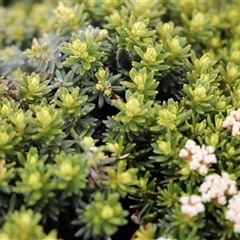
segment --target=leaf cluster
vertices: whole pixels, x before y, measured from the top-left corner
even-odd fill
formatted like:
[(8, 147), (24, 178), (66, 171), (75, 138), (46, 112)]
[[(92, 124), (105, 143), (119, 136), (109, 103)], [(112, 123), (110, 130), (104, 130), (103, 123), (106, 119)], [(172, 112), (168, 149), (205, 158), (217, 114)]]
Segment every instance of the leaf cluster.
[[(1, 209), (0, 214), (0, 239), (112, 239), (123, 231), (125, 239), (235, 239), (240, 239), (234, 223), (226, 220), (227, 204), (221, 205), (214, 199), (204, 204), (205, 211), (191, 217), (182, 210), (181, 196), (199, 195), (200, 186), (209, 174), (226, 172), (235, 183), (238, 192), (240, 171), (239, 164), (240, 155), (239, 144), (240, 137), (232, 135), (231, 130), (238, 131), (239, 117), (235, 115), (236, 126), (223, 124), (229, 115), (240, 107), (240, 86), (239, 82), (240, 56), (239, 3), (235, 1), (222, 2), (210, 1), (138, 1), (132, 0), (110, 1), (85, 1), (77, 0), (61, 3), (40, 0), (36, 3), (32, 1), (32, 5), (11, 0), (12, 5), (4, 8), (0, 0), (0, 194)], [(206, 147), (216, 158), (216, 162), (207, 165), (207, 156), (199, 163), (208, 166), (207, 175), (202, 174), (189, 164), (193, 160), (199, 160)], [(195, 154), (185, 147), (188, 140), (194, 141), (196, 150), (203, 151)], [(124, 232), (130, 224), (135, 224), (130, 233)], [(232, 196), (225, 191), (228, 203)], [(185, 149), (185, 158), (179, 153)]]

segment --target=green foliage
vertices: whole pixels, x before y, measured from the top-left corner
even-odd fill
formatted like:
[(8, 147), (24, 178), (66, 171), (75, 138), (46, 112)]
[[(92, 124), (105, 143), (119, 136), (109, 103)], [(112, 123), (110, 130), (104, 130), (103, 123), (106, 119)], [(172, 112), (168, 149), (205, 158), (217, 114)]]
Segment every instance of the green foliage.
[(40, 76), (35, 73), (32, 73), (31, 76), (26, 76), (22, 75), (21, 78), (21, 85), (22, 85), (18, 90), (19, 95), (22, 100), (26, 102), (31, 102), (35, 101), (35, 102), (40, 100), (51, 90), (46, 88), (47, 84), (48, 86), (49, 81), (45, 81), (42, 83), (40, 83)]
[[(156, 225), (150, 224), (152, 223), (149, 223), (145, 226), (147, 227), (141, 226), (140, 227), (138, 231), (136, 231), (134, 239), (136, 240), (149, 239), (154, 239), (154, 237), (156, 233), (156, 227), (157, 229)], [(164, 237), (163, 239), (165, 239)]]
[(64, 66), (73, 66), (74, 64), (73, 70), (77, 73), (84, 76), (85, 72), (86, 72), (91, 75), (96, 69), (98, 67), (102, 66), (101, 62), (99, 61), (103, 55), (104, 54), (103, 52), (99, 52), (98, 49), (100, 47), (100, 43), (94, 43), (93, 40), (94, 42), (93, 36), (86, 36), (86, 34), (81, 32), (80, 36), (73, 34), (71, 39), (73, 44), (65, 42), (61, 48), (60, 47), (60, 51), (67, 55), (70, 55), (63, 63)]
[(135, 191), (132, 190), (134, 189), (130, 187), (133, 185), (137, 185), (138, 183), (137, 174), (138, 170), (137, 168), (133, 168), (126, 170), (126, 165), (124, 161), (122, 159), (118, 164), (116, 170), (112, 169), (108, 169), (108, 180), (106, 181), (106, 185), (109, 186), (110, 189), (117, 192), (122, 196), (126, 196), (127, 193), (131, 193)]
[(162, 46), (158, 44), (155, 47), (149, 44), (147, 47), (145, 52), (142, 51), (140, 47), (134, 46), (134, 49), (136, 52), (141, 58), (141, 59), (140, 63), (133, 61), (132, 64), (134, 68), (140, 69), (146, 67), (149, 72), (151, 71), (155, 71), (155, 72), (159, 71), (163, 71), (168, 69), (170, 67), (166, 65), (161, 65), (159, 64), (163, 63), (165, 58), (167, 58), (168, 54), (160, 54), (161, 50), (162, 50)]
[(3, 76), (9, 75), (18, 68), (21, 67), (25, 68), (24, 67), (24, 62), (26, 61), (26, 57), (22, 52), (20, 48), (14, 45), (10, 46), (9, 46), (3, 49), (0, 54), (0, 60), (1, 64), (0, 65), (0, 69), (1, 75), (5, 75)]
[(101, 66), (96, 73), (95, 75), (96, 79), (96, 81), (92, 82), (86, 82), (85, 84), (87, 87), (87, 91), (93, 93), (91, 97), (92, 100), (96, 98), (98, 98), (98, 108), (102, 108), (105, 102), (109, 104), (111, 103), (111, 98), (116, 98), (118, 97), (117, 93), (123, 92), (124, 88), (118, 84), (121, 78), (121, 74), (114, 75), (110, 73), (108, 69), (104, 70)]
[(69, 118), (69, 120), (87, 115), (93, 108), (95, 106), (92, 104), (86, 104), (87, 100), (88, 100), (88, 96), (80, 96), (79, 91), (81, 89), (77, 88), (73, 89), (73, 90), (70, 94), (69, 91), (68, 92), (67, 88), (62, 88), (59, 92), (59, 97), (61, 101), (57, 100), (56, 103), (63, 111), (63, 116)]
[(88, 238), (90, 234), (94, 236), (104, 236), (113, 234), (117, 230), (117, 226), (120, 226), (126, 224), (127, 220), (123, 218), (128, 215), (128, 212), (122, 209), (122, 206), (118, 203), (119, 195), (116, 193), (110, 195), (106, 198), (102, 193), (96, 192), (93, 197), (93, 201), (89, 204), (85, 206), (85, 210), (78, 210), (78, 216), (81, 222), (86, 224), (86, 226), (79, 230), (75, 235), (78, 236), (84, 234), (84, 238)]
[(117, 239), (190, 239), (239, 239), (240, 233), (239, 209), (240, 143), (240, 73), (240, 23), (239, 16), (240, 4), (236, 1), (140, 1), (132, 0), (110, 1), (88, 1), (78, 0), (61, 2), (42, 0), (25, 2), (13, 1), (0, 1), (0, 227), (0, 239)]
[(22, 138), (18, 137), (16, 132), (13, 128), (12, 125), (8, 124), (9, 125), (1, 125), (0, 128), (1, 137), (0, 142), (1, 140), (0, 147), (0, 157), (5, 159), (6, 155), (14, 155), (15, 151), (14, 150), (14, 146), (18, 144), (21, 139)]
[(191, 46), (189, 45), (185, 46), (186, 44), (186, 38), (176, 36), (173, 38), (168, 35), (165, 41), (162, 41), (164, 50), (165, 51), (169, 54), (168, 55), (165, 61), (165, 62), (171, 66), (183, 65), (182, 60), (184, 60), (190, 55), (189, 52), (191, 48)]
[(118, 159), (132, 158), (130, 154), (131, 150), (134, 149), (134, 148), (136, 144), (132, 143), (126, 143), (124, 136), (125, 135), (121, 135), (116, 142), (114, 139), (110, 136), (112, 135), (106, 135), (106, 139), (105, 137), (106, 143), (106, 148), (105, 146), (106, 151), (110, 152), (111, 154), (111, 156), (115, 157)]
[(76, 194), (78, 193), (79, 189), (84, 189), (86, 186), (87, 179), (85, 178), (89, 175), (90, 171), (90, 167), (87, 164), (87, 162), (85, 158), (81, 155), (77, 155), (77, 154), (73, 156), (69, 155), (67, 155), (63, 152), (60, 153), (60, 154), (56, 156), (56, 167), (54, 173), (54, 174), (58, 179), (57, 181), (58, 189), (66, 189), (62, 191), (62, 196), (70, 196), (75, 193)]
[(209, 23), (209, 14), (200, 12), (195, 10), (196, 11), (192, 11), (192, 15), (191, 18), (187, 17), (186, 14), (182, 13), (181, 16), (183, 23), (183, 32), (188, 34), (186, 36), (189, 42), (201, 42), (206, 41), (212, 36), (212, 32), (210, 31), (211, 27), (211, 26)]
[(15, 174), (13, 166), (15, 165), (15, 162), (14, 162), (7, 164), (6, 164), (5, 160), (1, 160), (0, 165), (0, 188), (2, 192), (9, 193), (10, 191), (10, 186), (9, 184), (12, 178), (13, 179), (15, 176)]
[(186, 111), (182, 105), (182, 104), (179, 105), (177, 101), (176, 103), (173, 99), (169, 99), (166, 103), (165, 100), (161, 105), (155, 104), (154, 109), (155, 117), (157, 126), (154, 126), (150, 128), (150, 130), (156, 132), (170, 130), (177, 130), (180, 132), (185, 130), (189, 128), (189, 126), (186, 121), (187, 120), (189, 119), (191, 114), (191, 110)]
[(113, 105), (121, 111), (115, 116), (112, 117), (115, 121), (123, 123), (123, 124), (119, 130), (120, 131), (132, 132), (133, 133), (139, 132), (140, 128), (141, 127), (145, 126), (147, 114), (148, 116), (150, 107), (151, 109), (152, 101), (150, 101), (146, 103), (144, 103), (144, 96), (141, 94), (136, 93), (138, 92), (132, 93), (128, 90), (126, 92), (126, 103), (124, 103), (121, 99), (115, 100), (112, 101)]
[(62, 115), (60, 110), (56, 109), (53, 105), (49, 107), (47, 105), (46, 107), (44, 103), (39, 106), (34, 106), (33, 109), (35, 117), (31, 118), (30, 117), (28, 121), (32, 126), (31, 133), (35, 135), (31, 137), (34, 140), (40, 138), (42, 138), (47, 142), (54, 140), (56, 136), (57, 136), (63, 133), (61, 129), (63, 125)]
[(24, 195), (24, 202), (25, 202), (27, 206), (33, 206), (37, 208), (37, 209), (41, 209), (46, 203), (51, 198), (54, 196), (53, 190), (56, 183), (52, 182), (50, 182), (51, 173), (51, 169), (46, 165), (45, 165), (41, 162), (34, 167), (20, 168), (19, 167), (18, 173), (20, 178), (19, 180), (21, 181), (16, 181), (16, 185), (13, 189), (13, 192)]
[(46, 71), (53, 73), (56, 66), (60, 69), (62, 68), (62, 64), (60, 60), (60, 56), (61, 56), (58, 45), (63, 41), (63, 40), (64, 39), (55, 34), (46, 34), (41, 38), (39, 39), (33, 38), (32, 43), (31, 50), (30, 48), (26, 49), (23, 53), (27, 56), (29, 60), (29, 64), (33, 66), (36, 70), (36, 72), (38, 72), (46, 74)]
[(45, 234), (42, 227), (39, 223), (41, 218), (41, 214), (37, 213), (38, 214), (34, 214), (32, 210), (30, 209), (27, 210), (23, 208), (22, 208), (18, 211), (14, 211), (13, 213), (8, 216), (7, 220), (4, 224), (0, 232), (0, 238), (8, 240), (13, 239), (20, 239), (24, 240), (31, 239), (47, 240), (51, 239), (53, 240), (57, 239), (57, 235), (55, 231), (50, 232), (48, 235)]
[(116, 29), (119, 35), (119, 40), (120, 44), (119, 46), (129, 52), (132, 51), (133, 47), (136, 46), (140, 46), (138, 47), (144, 46), (146, 47), (150, 42), (151, 41), (151, 37), (155, 34), (155, 30), (148, 30), (149, 19), (144, 20), (142, 16), (137, 19), (132, 15), (131, 16), (128, 22), (124, 20), (122, 22), (122, 27)]
[(137, 70), (133, 68), (129, 73), (129, 74), (131, 78), (132, 82), (126, 81), (121, 82), (122, 85), (129, 89), (133, 92), (137, 92), (144, 95), (144, 101), (146, 102), (155, 98), (155, 97), (158, 92), (156, 89), (159, 84), (154, 78), (154, 73), (152, 70), (148, 75), (145, 67), (137, 71)]
[(88, 23), (86, 21), (87, 19), (87, 13), (84, 13), (83, 11), (84, 7), (82, 3), (82, 5), (77, 5), (74, 7), (68, 7), (66, 6), (61, 2), (60, 1), (57, 7), (54, 11), (54, 13), (57, 19), (57, 22), (55, 26), (59, 30), (62, 35), (66, 35), (79, 29)]

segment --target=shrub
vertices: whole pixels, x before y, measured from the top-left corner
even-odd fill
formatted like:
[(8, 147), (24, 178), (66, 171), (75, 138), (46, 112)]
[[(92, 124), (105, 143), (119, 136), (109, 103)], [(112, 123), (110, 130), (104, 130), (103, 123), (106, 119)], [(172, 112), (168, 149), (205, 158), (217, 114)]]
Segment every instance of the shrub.
[(132, 0), (110, 1), (87, 1), (75, 0), (70, 2), (40, 1), (27, 4), (23, 1), (0, 2), (0, 198), (1, 208), (0, 215), (0, 239), (149, 239), (239, 239), (240, 227), (239, 213), (240, 139), (240, 41), (240, 21), (238, 15), (240, 4), (235, 1), (222, 2), (212, 1), (138, 1)]

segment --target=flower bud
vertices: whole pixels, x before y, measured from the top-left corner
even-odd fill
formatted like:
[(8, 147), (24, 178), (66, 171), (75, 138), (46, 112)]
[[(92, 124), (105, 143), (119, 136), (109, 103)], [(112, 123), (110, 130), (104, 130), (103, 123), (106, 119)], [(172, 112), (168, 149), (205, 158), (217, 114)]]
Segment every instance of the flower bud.
[(32, 222), (31, 216), (27, 213), (29, 212), (25, 212), (21, 214), (20, 218), (20, 222), (23, 227), (24, 225), (24, 228), (29, 228), (27, 227), (31, 226)]
[(117, 143), (111, 144), (113, 143), (107, 143), (106, 146), (107, 150), (113, 153), (118, 153), (120, 149), (120, 145)]
[(54, 12), (56, 16), (60, 21), (65, 22), (69, 21), (75, 18), (76, 18), (76, 17), (72, 9), (64, 6), (64, 5), (61, 1), (58, 6)]
[(126, 115), (130, 117), (132, 117), (136, 115), (141, 111), (139, 101), (137, 99), (133, 98), (132, 98), (125, 104), (126, 110)]
[(27, 163), (31, 166), (37, 165), (36, 164), (38, 161), (38, 155), (37, 154), (33, 155), (28, 154), (27, 157)]
[(0, 133), (0, 146), (3, 146), (10, 141), (10, 138), (8, 134), (4, 132)]
[(68, 21), (70, 22), (70, 20), (73, 24), (75, 19), (76, 19), (76, 15), (72, 12), (70, 12), (67, 16)]
[(36, 92), (38, 90), (40, 81), (39, 76), (35, 77), (28, 77), (28, 81), (29, 87), (28, 85), (29, 89), (29, 92), (32, 93)]
[(222, 110), (226, 107), (227, 103), (223, 101), (219, 102), (217, 102), (215, 106), (215, 108), (217, 111), (221, 111)]
[(62, 162), (60, 166), (59, 175), (65, 179), (63, 180), (70, 181), (71, 181), (73, 177), (74, 173), (74, 170), (72, 164), (69, 162), (64, 162), (66, 161)]
[(81, 41), (77, 39), (78, 40), (76, 40), (71, 44), (69, 44), (69, 47), (74, 55), (75, 56), (76, 56), (82, 59), (86, 59), (88, 56), (87, 48), (87, 44), (83, 42), (79, 42)]
[(140, 177), (139, 184), (140, 188), (144, 190), (146, 189), (147, 181), (145, 179), (141, 178)]
[(193, 30), (198, 30), (198, 31), (202, 29), (202, 25), (203, 26), (205, 22), (204, 17), (204, 13), (200, 12), (198, 12), (193, 18), (190, 22), (190, 25)]
[(238, 62), (240, 58), (240, 51), (236, 49), (231, 53), (231, 54), (228, 61), (235, 63), (239, 63)]
[(15, 124), (17, 128), (22, 129), (24, 129), (26, 126), (25, 117), (23, 112), (20, 112), (15, 115), (15, 120), (14, 124)]
[(229, 156), (234, 156), (235, 155), (235, 151), (234, 147), (230, 147), (227, 152)]
[(200, 79), (200, 80), (204, 82), (208, 82), (209, 80), (209, 74), (201, 74)]
[(114, 215), (114, 211), (112, 207), (108, 205), (105, 205), (102, 210), (100, 214), (102, 218), (107, 220), (113, 217)]
[(132, 176), (129, 172), (125, 172), (119, 175), (119, 181), (120, 179), (121, 183), (126, 184), (130, 184), (131, 183), (133, 179), (132, 180)]
[(205, 97), (206, 99), (206, 89), (202, 86), (200, 86), (196, 88), (193, 92), (194, 98), (194, 102), (198, 102), (204, 99)]
[(219, 139), (218, 134), (211, 134), (211, 136), (209, 140), (208, 144), (214, 148), (216, 148), (219, 142)]
[(221, 132), (223, 127), (223, 119), (219, 118), (218, 117), (215, 121), (215, 126), (217, 131)]
[(33, 46), (32, 44), (31, 49), (34, 53), (39, 53), (37, 54), (41, 53), (42, 49), (40, 45), (39, 44), (36, 39), (33, 39)]
[[(208, 68), (211, 64), (212, 61), (211, 60), (208, 55), (209, 54), (207, 54), (203, 55), (199, 60), (196, 60), (196, 62), (194, 64), (196, 70), (199, 70), (205, 67)], [(199, 73), (201, 72), (199, 71), (198, 71)]]
[(102, 84), (97, 83), (94, 88), (96, 89), (94, 90), (101, 91), (105, 88), (101, 85)]
[(74, 103), (75, 102), (71, 94), (69, 94), (69, 93), (65, 95), (64, 98), (64, 103), (66, 104), (63, 104), (69, 107), (71, 107)]
[(131, 32), (133, 36), (134, 37), (138, 38), (143, 36), (146, 32), (146, 25), (142, 22), (137, 22), (136, 24), (135, 22), (132, 28)]
[(8, 104), (4, 104), (2, 107), (1, 112), (2, 117), (7, 117), (8, 115), (11, 111), (11, 109), (9, 105)]
[(87, 136), (83, 138), (83, 142), (85, 146), (89, 149), (93, 146), (94, 146), (94, 141), (92, 137)]
[(150, 63), (154, 63), (156, 60), (157, 55), (156, 51), (154, 47), (148, 46), (147, 50), (144, 54), (144, 60), (145, 60)]
[(142, 42), (147, 44), (151, 42), (152, 39), (150, 37), (146, 38), (148, 37), (144, 38), (143, 37)]
[(28, 184), (34, 189), (38, 189), (42, 187), (41, 179), (40, 174), (39, 172), (33, 172), (35, 173), (31, 173), (28, 180)]
[[(104, 159), (105, 156), (103, 152), (99, 152), (95, 155), (95, 159), (99, 160), (99, 161), (103, 159)], [(94, 152), (97, 151), (97, 147), (94, 147), (94, 151), (93, 149)]]
[(105, 94), (108, 98), (109, 97), (113, 94), (112, 93), (111, 89), (106, 89), (104, 92), (104, 96)]
[(41, 111), (36, 113), (36, 116), (39, 122), (42, 123), (43, 127), (44, 128), (48, 127), (50, 124), (52, 120), (52, 118), (50, 114), (48, 109), (45, 107), (41, 109)]
[(238, 71), (238, 66), (227, 66), (226, 70), (227, 72), (227, 82), (230, 83), (237, 77), (238, 77), (239, 73), (238, 75), (239, 69)]
[(169, 23), (164, 23), (162, 27), (162, 35), (164, 36), (171, 35), (171, 33), (173, 29), (173, 27), (174, 27), (172, 23), (171, 22)]
[(159, 115), (157, 119), (157, 123), (161, 126), (165, 127), (171, 130), (177, 129), (176, 128), (176, 124), (175, 122), (177, 118), (175, 111), (175, 109), (173, 109), (174, 114), (167, 109), (162, 109), (164, 110), (159, 111), (158, 115)]
[(114, 23), (114, 25), (120, 27), (122, 24), (122, 20), (119, 14), (117, 12), (112, 14), (111, 13), (110, 18), (112, 23)]
[(170, 142), (160, 141), (158, 142), (158, 146), (161, 150), (165, 156), (170, 155), (172, 152), (171, 144)]
[(214, 38), (210, 39), (209, 43), (210, 47), (215, 48), (219, 47), (220, 45), (220, 38), (218, 37), (212, 37)]
[(109, 13), (110, 13), (115, 9), (116, 5), (118, 2), (117, 0), (110, 0), (112, 1), (107, 0), (103, 0), (102, 3), (102, 8), (108, 12)]
[(204, 131), (206, 127), (206, 121), (202, 121), (201, 123), (197, 123), (194, 129), (194, 133), (198, 135), (202, 134)]
[(5, 160), (1, 160), (0, 163), (0, 180), (4, 180), (6, 177), (7, 168), (5, 166), (6, 163)]
[(105, 80), (106, 76), (106, 71), (102, 68), (100, 68), (96, 74), (96, 77), (101, 80)]
[(188, 176), (190, 174), (191, 170), (187, 167), (186, 167), (184, 168), (183, 168), (180, 170), (180, 174), (184, 176)]
[(108, 37), (108, 31), (106, 29), (102, 29), (99, 33), (99, 35), (100, 39), (104, 39)]
[(175, 53), (178, 52), (180, 51), (178, 50), (181, 50), (179, 39), (180, 38), (176, 37), (174, 38), (173, 38), (169, 44), (170, 48), (171, 48), (171, 52)]
[(139, 74), (133, 79), (134, 83), (138, 86), (137, 87), (141, 92), (145, 90), (146, 76), (146, 74)]

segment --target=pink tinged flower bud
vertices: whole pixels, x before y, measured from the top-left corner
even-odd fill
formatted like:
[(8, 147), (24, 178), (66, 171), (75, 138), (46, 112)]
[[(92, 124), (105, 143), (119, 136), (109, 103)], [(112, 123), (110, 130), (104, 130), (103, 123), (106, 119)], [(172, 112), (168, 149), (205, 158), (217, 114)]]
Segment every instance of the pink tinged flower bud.
[(237, 190), (236, 187), (236, 181), (232, 180), (229, 175), (228, 173), (222, 173), (222, 175), (215, 174), (211, 174), (205, 177), (204, 181), (199, 188), (199, 192), (202, 194), (202, 198), (203, 202), (209, 202), (213, 200), (217, 202), (217, 203), (221, 205), (225, 205), (227, 202), (226, 198), (227, 196), (235, 194)]
[(182, 205), (181, 206), (181, 212), (184, 214), (188, 215), (189, 217), (193, 217), (198, 215), (200, 213), (205, 211), (205, 208), (203, 204), (200, 196), (196, 195), (192, 195), (190, 196), (184, 196), (179, 199), (181, 200), (179, 200)]
[(229, 116), (228, 115), (223, 123), (223, 127), (224, 127), (231, 131), (233, 136), (237, 136), (240, 135), (240, 109), (239, 109), (235, 111), (233, 111), (231, 112)]
[(191, 170), (197, 171), (202, 175), (206, 175), (208, 172), (208, 165), (214, 163), (216, 163), (217, 160), (215, 155), (214, 154), (214, 150), (212, 146), (207, 146), (203, 145), (202, 147), (198, 146), (194, 141), (189, 139), (186, 143), (183, 149), (180, 150), (179, 155), (181, 158), (185, 158), (186, 162), (188, 163), (190, 171)]
[(238, 190), (238, 193), (232, 197), (229, 201), (227, 206), (227, 210), (225, 214), (225, 219), (233, 223), (233, 231), (237, 233), (240, 233), (240, 211), (239, 207), (240, 203), (240, 193)]

